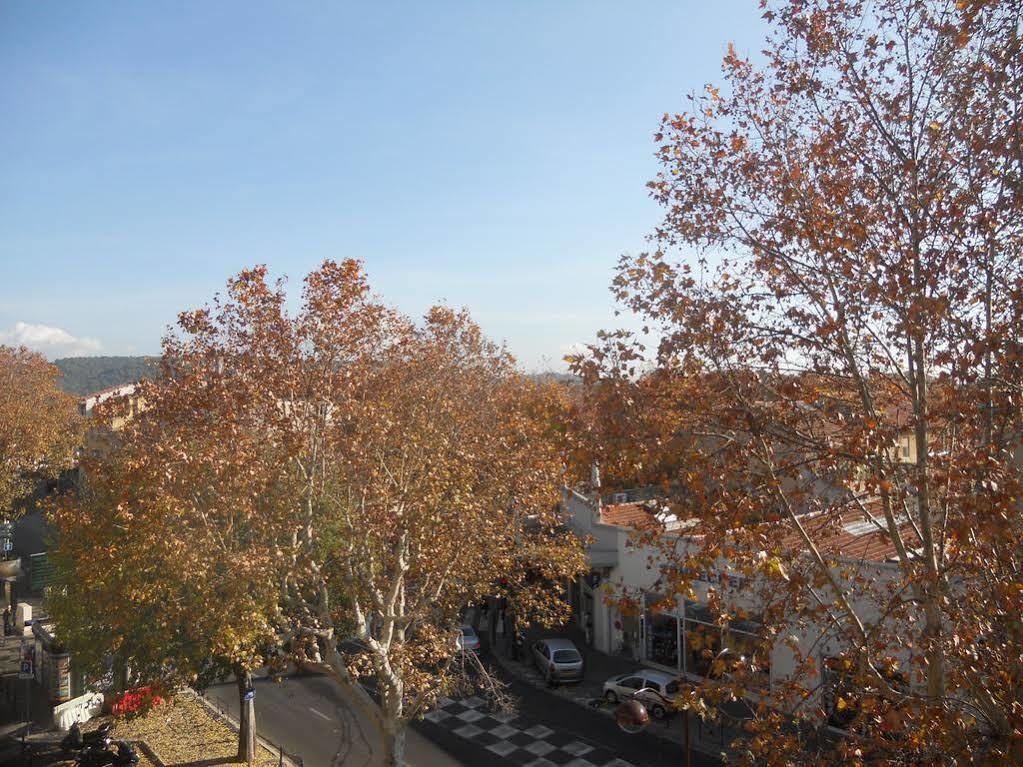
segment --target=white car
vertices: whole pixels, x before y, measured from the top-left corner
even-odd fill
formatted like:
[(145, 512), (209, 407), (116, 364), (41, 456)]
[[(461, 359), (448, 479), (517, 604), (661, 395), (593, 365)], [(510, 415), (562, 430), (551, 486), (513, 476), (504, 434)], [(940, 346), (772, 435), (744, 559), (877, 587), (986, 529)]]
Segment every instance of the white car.
[(643, 703), (653, 718), (664, 719), (672, 709), (672, 702), (680, 688), (678, 678), (674, 675), (661, 671), (649, 669), (640, 669), (634, 672), (614, 677), (605, 682), (603, 687), (605, 699), (612, 703), (633, 698)]
[(480, 638), (474, 627), (467, 625), (462, 625), (460, 634), (456, 639), (458, 648), (464, 651), (476, 653), (480, 647)]

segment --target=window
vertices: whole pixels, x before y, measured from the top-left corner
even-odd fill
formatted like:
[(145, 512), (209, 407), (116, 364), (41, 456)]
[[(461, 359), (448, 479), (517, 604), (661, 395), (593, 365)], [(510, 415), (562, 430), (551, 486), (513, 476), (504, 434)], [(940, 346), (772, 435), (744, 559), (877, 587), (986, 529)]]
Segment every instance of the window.
[(652, 662), (671, 667), (678, 667), (678, 632), (677, 619), (674, 615), (651, 615), (647, 638), (648, 642), (647, 657)]
[(722, 648), (720, 627), (714, 624), (709, 610), (704, 606), (687, 601), (686, 608), (685, 631), (686, 649), (684, 670), (691, 675), (704, 676), (709, 674), (712, 661)]
[(643, 679), (637, 676), (632, 676), (624, 679), (619, 682), (619, 686), (630, 689), (639, 689), (644, 686)]
[(741, 658), (752, 670), (753, 678), (752, 682), (758, 687), (765, 689), (770, 687), (770, 646), (766, 646), (761, 637), (759, 624), (752, 623), (747, 621), (738, 621), (730, 625), (726, 635), (725, 645), (736, 658)]
[(742, 658), (753, 671), (752, 684), (759, 688), (767, 689), (770, 685), (770, 646), (765, 644), (762, 638), (762, 626), (754, 621), (734, 620), (723, 632), (706, 606), (691, 602), (686, 602), (684, 671), (690, 675), (702, 677), (711, 675), (713, 661), (725, 648), (729, 651), (727, 655), (734, 659)]
[(830, 657), (825, 659), (822, 668), (822, 702), (829, 726), (847, 730), (859, 714), (859, 702), (852, 693), (852, 681), (850, 677), (851, 662), (846, 659)]
[(643, 682), (643, 686), (651, 689), (660, 693), (663, 691), (661, 682), (659, 680), (650, 678), (648, 677), (644, 677)]
[(564, 649), (562, 650), (555, 650), (553, 656), (554, 662), (561, 663), (573, 663), (580, 662), (582, 659), (580, 655), (577, 651), (570, 649)]
[(699, 676), (706, 676), (710, 673), (712, 661), (722, 648), (720, 627), (687, 621), (686, 644), (687, 642), (686, 672)]
[(645, 656), (648, 661), (677, 669), (679, 665), (679, 620), (671, 611), (674, 600), (667, 600), (658, 594), (648, 593), (645, 596), (646, 611), (645, 644)]
[[(864, 693), (862, 686), (854, 679), (852, 659), (839, 657), (829, 657), (824, 659), (822, 666), (822, 706), (829, 725), (842, 730), (851, 730), (862, 711), (861, 699)], [(903, 674), (895, 670), (888, 672), (882, 672), (895, 689), (908, 689), (907, 680)]]
[(644, 686), (650, 688), (664, 696), (672, 696), (678, 693), (679, 689), (679, 683), (675, 680), (665, 682), (661, 676), (656, 677), (644, 677)]

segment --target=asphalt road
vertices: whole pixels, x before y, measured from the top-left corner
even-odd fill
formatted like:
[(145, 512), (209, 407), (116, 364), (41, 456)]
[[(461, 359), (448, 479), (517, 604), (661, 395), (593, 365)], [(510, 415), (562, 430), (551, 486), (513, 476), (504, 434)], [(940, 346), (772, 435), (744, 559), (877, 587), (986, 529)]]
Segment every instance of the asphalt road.
[[(350, 713), (335, 684), (327, 678), (316, 676), (292, 676), (280, 684), (261, 678), (255, 682), (257, 727), (261, 736), (284, 747), (293, 756), (301, 757), (305, 767), (360, 767), (373, 764), (367, 740), (368, 735)], [(632, 735), (620, 731), (604, 716), (521, 681), (505, 678), (510, 693), (516, 698), (523, 717), (612, 752), (632, 764), (641, 767), (685, 767), (683, 748), (642, 734)], [(450, 730), (429, 722), (418, 722), (407, 730), (407, 763), (414, 767), (517, 767), (514, 763), (487, 750), (480, 745), (454, 735)], [(211, 688), (206, 696), (237, 717), (237, 688), (233, 682)], [(718, 767), (720, 762), (695, 751), (692, 755), (692, 767)], [(435, 742), (443, 744), (446, 750), (442, 750)]]
[[(686, 767), (686, 755), (682, 746), (666, 742), (643, 733), (631, 734), (622, 731), (606, 716), (598, 712), (589, 710), (563, 698), (550, 694), (528, 683), (503, 675), (504, 681), (508, 684), (507, 691), (518, 699), (520, 708), (524, 715), (532, 716), (557, 732), (570, 733), (582, 740), (596, 744), (617, 754), (620, 758), (640, 767)], [(720, 761), (693, 750), (691, 754), (691, 767), (720, 767)], [(651, 727), (660, 726), (652, 722)]]
[[(364, 730), (345, 704), (335, 683), (324, 677), (312, 675), (286, 677), (281, 684), (264, 678), (255, 680), (257, 732), (260, 736), (283, 747), (293, 757), (300, 757), (304, 767), (358, 767), (374, 764), (368, 739), (372, 734)], [(406, 762), (412, 767), (462, 767), (462, 763), (457, 761), (414, 729), (408, 728), (406, 743)], [(234, 681), (211, 687), (205, 696), (236, 719), (238, 714), (237, 688)]]

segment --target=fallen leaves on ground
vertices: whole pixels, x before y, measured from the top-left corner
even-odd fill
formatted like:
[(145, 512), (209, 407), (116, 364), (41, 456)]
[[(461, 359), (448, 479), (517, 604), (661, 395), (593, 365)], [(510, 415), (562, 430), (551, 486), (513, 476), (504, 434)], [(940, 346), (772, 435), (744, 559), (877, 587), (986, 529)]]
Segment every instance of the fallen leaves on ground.
[[(119, 719), (105, 716), (92, 720), (82, 729), (93, 730), (105, 721), (114, 721), (113, 738), (135, 742), (142, 739), (167, 767), (190, 764), (201, 761), (220, 765), (245, 764), (236, 761), (238, 734), (225, 722), (221, 720), (192, 695), (178, 695), (171, 701), (155, 707), (143, 716), (126, 719)], [(279, 758), (258, 746), (255, 764), (264, 767), (276, 767)], [(153, 767), (139, 749), (140, 767)]]

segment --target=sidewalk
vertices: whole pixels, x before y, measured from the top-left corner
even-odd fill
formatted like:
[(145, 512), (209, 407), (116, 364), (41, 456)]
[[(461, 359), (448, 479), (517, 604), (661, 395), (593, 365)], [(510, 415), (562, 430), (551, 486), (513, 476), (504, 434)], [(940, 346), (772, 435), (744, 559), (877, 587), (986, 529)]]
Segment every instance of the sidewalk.
[[(52, 728), (52, 710), (41, 688), (34, 680), (23, 680), (18, 678), (22, 636), (11, 635), (3, 638), (0, 648), (0, 741), (15, 734), (19, 735), (25, 725), (26, 702), (30, 705), (29, 717), (32, 722), (32, 733)], [(24, 636), (31, 641), (35, 641), (29, 629)]]
[[(522, 657), (517, 660), (511, 658), (510, 638), (497, 634), (497, 645), (491, 648), (490, 658), (510, 675), (559, 698), (570, 701), (596, 714), (613, 720), (613, 706), (594, 708), (590, 701), (603, 698), (603, 683), (612, 677), (639, 670), (643, 664), (626, 657), (609, 655), (586, 646), (583, 632), (576, 626), (567, 626), (557, 629), (530, 628), (526, 633), (522, 650)], [(550, 687), (532, 663), (528, 647), (538, 639), (556, 636), (572, 640), (583, 654), (585, 663), (585, 678), (579, 683)], [(715, 758), (720, 758), (738, 732), (721, 721), (704, 721), (691, 716), (689, 727), (690, 743), (693, 750)], [(676, 746), (683, 746), (686, 740), (684, 716), (676, 712), (663, 721), (652, 720), (643, 735), (667, 741)], [(485, 640), (488, 636), (487, 620), (485, 616), (481, 622), (480, 634)]]

